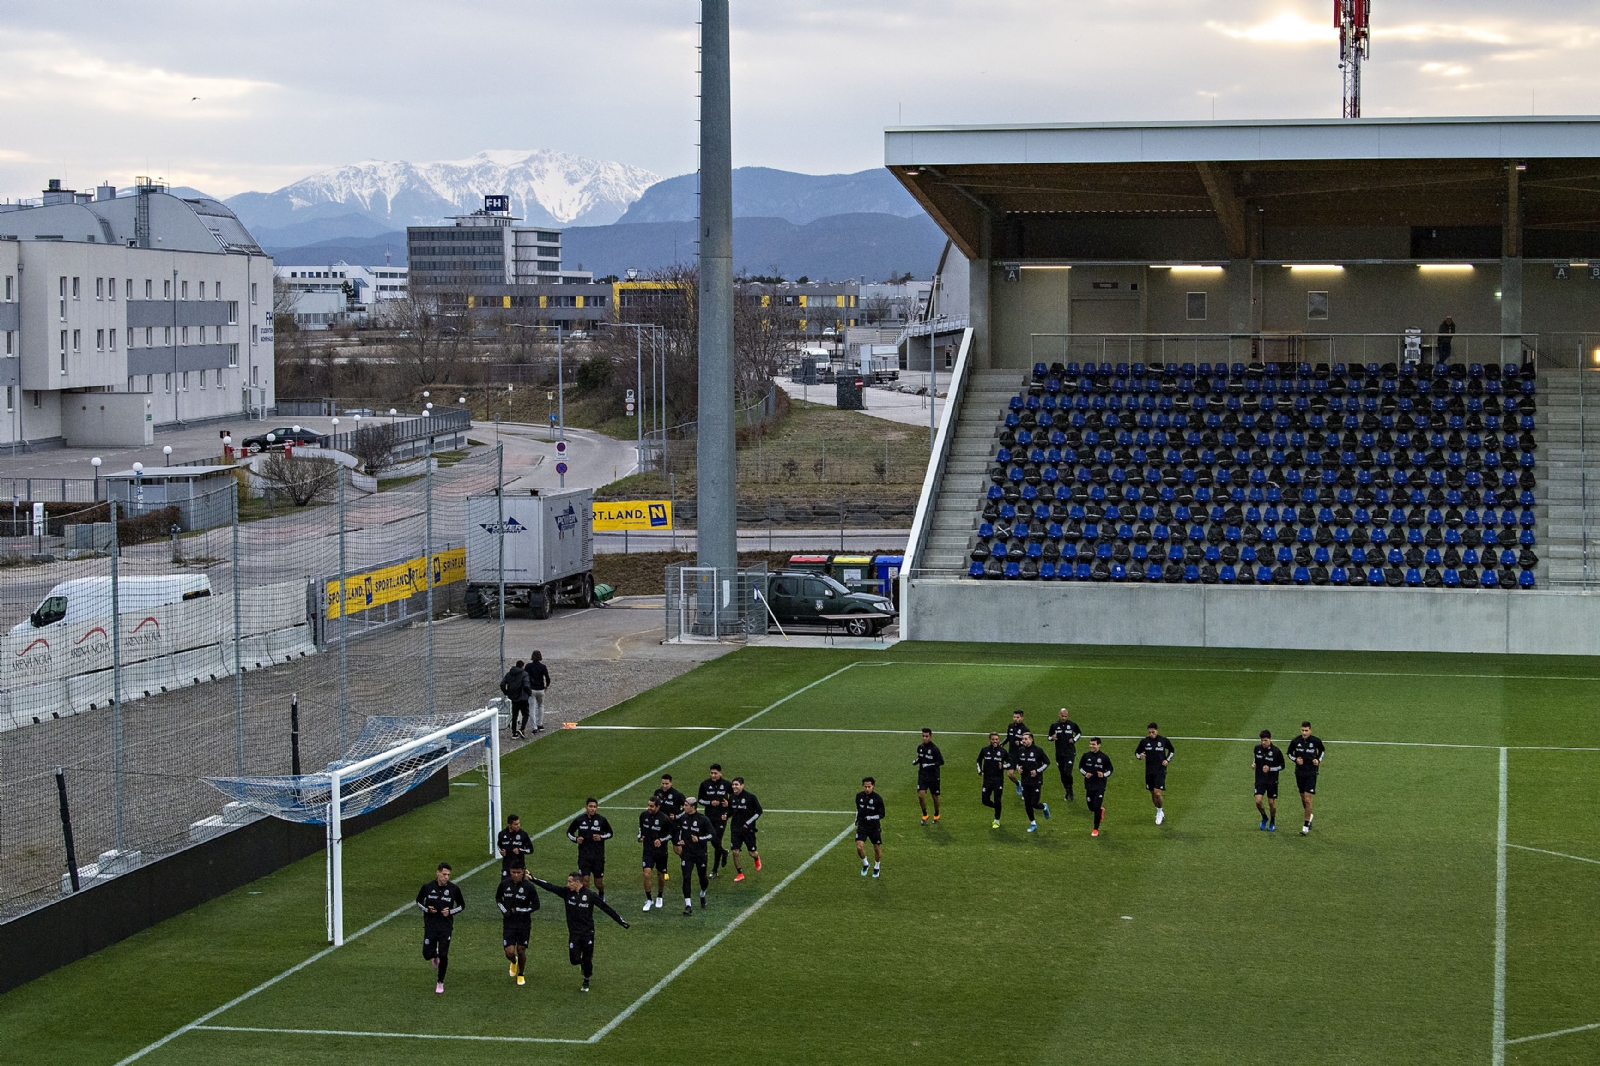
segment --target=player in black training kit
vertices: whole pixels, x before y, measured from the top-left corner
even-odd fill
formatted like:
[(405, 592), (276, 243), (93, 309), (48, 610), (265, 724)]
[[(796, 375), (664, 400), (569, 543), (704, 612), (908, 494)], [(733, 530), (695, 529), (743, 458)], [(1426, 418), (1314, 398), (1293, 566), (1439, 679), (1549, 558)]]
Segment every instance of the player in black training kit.
[(1019, 782), (1021, 786), (1026, 815), (1029, 820), (1028, 833), (1036, 832), (1037, 826), (1034, 815), (1036, 809), (1041, 810), (1047, 819), (1051, 817), (1048, 804), (1042, 802), (1043, 774), (1051, 763), (1041, 747), (1035, 744), (1032, 733), (1024, 732), (1020, 743), (1013, 756), (1013, 763), (1019, 773)]
[(881, 871), (881, 827), (886, 811), (883, 799), (875, 790), (875, 778), (865, 777), (862, 781), (862, 789), (855, 798), (856, 814), (856, 843), (858, 854), (862, 861), (861, 876), (866, 877), (869, 872), (865, 849), (866, 842), (871, 842), (874, 848), (874, 856), (871, 866), (872, 877), (877, 878)]
[(682, 814), (686, 795), (674, 787), (671, 775), (662, 775), (660, 787), (653, 793), (663, 813), (668, 817), (675, 820)]
[(447, 863), (441, 862), (436, 869), (436, 878), (422, 885), (416, 897), (416, 905), (423, 911), (424, 923), (423, 958), (429, 961), (437, 971), (435, 992), (442, 995), (448, 964), (448, 953), (453, 931), (453, 917), (465, 907), (464, 898), (458, 886), (451, 883), (451, 866)]
[(713, 832), (710, 820), (697, 812), (697, 797), (686, 797), (684, 813), (676, 822), (676, 840), (675, 849), (680, 858), (680, 872), (683, 879), (684, 911), (685, 916), (692, 914), (691, 895), (691, 874), (698, 871), (700, 890), (700, 903), (703, 910), (706, 906), (708, 881), (706, 865), (708, 844)]
[(531, 882), (527, 880), (524, 861), (519, 856), (512, 863), (506, 879), (501, 882), (496, 891), (495, 901), (503, 916), (503, 944), (511, 975), (519, 986), (525, 984), (526, 953), (531, 931), (531, 914), (539, 908), (538, 894)]
[(604, 899), (603, 877), (605, 868), (605, 841), (614, 835), (607, 819), (597, 813), (598, 800), (590, 796), (585, 802), (585, 812), (572, 822), (567, 832), (568, 838), (578, 845), (578, 868), (587, 887), (592, 877), (594, 889)]
[(1305, 817), (1301, 835), (1310, 834), (1313, 818), (1313, 804), (1320, 764), (1326, 755), (1323, 742), (1312, 733), (1310, 721), (1303, 721), (1298, 736), (1290, 741), (1286, 752), (1288, 759), (1294, 763), (1297, 788), (1301, 795)]
[(984, 806), (992, 808), (994, 815), (991, 828), (998, 829), (1000, 825), (1005, 772), (1009, 763), (1009, 757), (1000, 743), (999, 733), (990, 732), (989, 744), (978, 752), (976, 765), (982, 780), (981, 802)]
[(583, 875), (576, 870), (567, 876), (566, 887), (561, 887), (537, 878), (530, 878), (531, 883), (562, 898), (564, 902), (569, 935), (569, 957), (571, 964), (582, 968), (583, 981), (580, 991), (588, 993), (593, 969), (595, 923), (594, 908), (602, 910), (625, 930), (630, 926), (598, 894), (585, 885)]
[(1008, 772), (1015, 784), (1017, 795), (1022, 796), (1022, 787), (1019, 774), (1015, 762), (1016, 753), (1020, 747), (1022, 736), (1029, 732), (1024, 722), (1024, 712), (1019, 709), (1012, 712), (1012, 721), (1007, 729), (1005, 744), (1009, 758), (1011, 762)]
[(1136, 746), (1136, 758), (1145, 763), (1145, 782), (1156, 810), (1155, 825), (1161, 825), (1164, 819), (1163, 801), (1167, 766), (1176, 753), (1171, 741), (1159, 733), (1157, 723), (1151, 722), (1147, 727), (1147, 736)]
[(940, 750), (932, 741), (931, 729), (924, 728), (921, 732), (921, 740), (913, 760), (918, 772), (917, 787), (918, 802), (921, 809), (921, 823), (926, 826), (928, 819), (926, 796), (931, 793), (934, 805), (933, 820), (936, 824), (940, 819), (940, 785), (941, 769), (944, 759)]
[(1055, 743), (1056, 766), (1063, 786), (1066, 802), (1074, 800), (1074, 769), (1076, 762), (1076, 743), (1082, 733), (1077, 724), (1071, 720), (1069, 710), (1064, 707), (1059, 710), (1058, 720), (1050, 725), (1046, 738)]
[(732, 792), (730, 782), (724, 778), (719, 764), (713, 764), (710, 768), (710, 776), (700, 784), (697, 793), (700, 811), (711, 821), (713, 828), (712, 846), (713, 856), (710, 876), (715, 879), (721, 867), (728, 863), (729, 853), (723, 842), (728, 819), (728, 799)]
[(1091, 836), (1098, 837), (1105, 814), (1104, 796), (1108, 780), (1113, 771), (1112, 761), (1101, 750), (1101, 739), (1093, 736), (1090, 740), (1090, 750), (1079, 759), (1079, 771), (1085, 780), (1086, 803), (1094, 818)]
[(652, 796), (647, 802), (646, 810), (640, 813), (638, 838), (642, 845), (643, 888), (645, 896), (644, 911), (648, 912), (652, 908), (651, 881), (654, 872), (656, 885), (653, 905), (658, 909), (663, 906), (664, 885), (667, 879), (667, 855), (673, 839), (673, 822), (660, 811), (658, 801)]
[(507, 819), (506, 827), (497, 834), (496, 847), (502, 861), (502, 880), (506, 879), (515, 860), (521, 858), (525, 866), (531, 855), (533, 848), (531, 837), (522, 829), (519, 816), (512, 813)]
[[(1261, 730), (1260, 743), (1254, 749), (1252, 763), (1255, 780), (1254, 794), (1256, 807), (1261, 816), (1259, 830), (1275, 832), (1275, 823), (1280, 771), (1286, 766), (1285, 754), (1273, 744), (1271, 730)], [(1263, 806), (1263, 798), (1268, 802)]]
[(748, 849), (757, 872), (761, 871), (762, 863), (757, 849), (756, 834), (756, 821), (764, 811), (755, 795), (747, 790), (742, 776), (732, 780), (733, 790), (729, 802), (729, 817), (732, 827), (732, 861), (736, 871), (735, 882), (744, 881), (744, 876), (740, 863), (740, 849)]

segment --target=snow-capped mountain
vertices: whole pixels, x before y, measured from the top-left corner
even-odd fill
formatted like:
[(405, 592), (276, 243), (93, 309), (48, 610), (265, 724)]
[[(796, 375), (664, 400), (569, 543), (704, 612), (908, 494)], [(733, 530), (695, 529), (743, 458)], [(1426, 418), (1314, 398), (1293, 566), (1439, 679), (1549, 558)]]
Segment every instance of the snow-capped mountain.
[(293, 227), (299, 236), (307, 231), (307, 223), (320, 223), (331, 235), (398, 230), (410, 225), (435, 224), (448, 216), (480, 209), (483, 195), (503, 193), (511, 197), (512, 213), (531, 225), (603, 225), (615, 221), (660, 176), (624, 163), (592, 160), (548, 149), (484, 151), (468, 159), (420, 163), (368, 161), (315, 174), (271, 193), (245, 192), (226, 201), (261, 241), (272, 245), (275, 232)]

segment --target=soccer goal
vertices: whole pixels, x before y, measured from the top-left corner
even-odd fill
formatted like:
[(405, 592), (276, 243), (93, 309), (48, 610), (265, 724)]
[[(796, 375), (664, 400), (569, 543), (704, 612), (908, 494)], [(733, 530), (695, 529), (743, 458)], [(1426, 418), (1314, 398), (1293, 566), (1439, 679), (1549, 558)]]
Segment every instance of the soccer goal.
[(370, 716), (346, 757), (319, 773), (261, 777), (205, 778), (207, 782), (231, 798), (267, 815), (305, 824), (322, 824), (326, 830), (327, 939), (336, 946), (344, 944), (343, 868), (342, 853), (344, 821), (379, 808), (417, 787), (455, 759), (480, 747), (487, 767), (487, 845), (492, 858), (501, 817), (499, 707), (487, 707), (464, 715)]

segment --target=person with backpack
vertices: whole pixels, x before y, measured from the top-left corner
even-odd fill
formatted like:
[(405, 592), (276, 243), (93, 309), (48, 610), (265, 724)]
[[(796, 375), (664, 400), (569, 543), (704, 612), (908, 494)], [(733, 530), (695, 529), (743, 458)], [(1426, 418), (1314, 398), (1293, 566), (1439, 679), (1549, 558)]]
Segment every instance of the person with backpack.
[(511, 737), (523, 739), (526, 735), (524, 731), (529, 717), (529, 700), (533, 691), (531, 679), (522, 660), (517, 660), (514, 665), (505, 675), (500, 684), (500, 691), (511, 701)]

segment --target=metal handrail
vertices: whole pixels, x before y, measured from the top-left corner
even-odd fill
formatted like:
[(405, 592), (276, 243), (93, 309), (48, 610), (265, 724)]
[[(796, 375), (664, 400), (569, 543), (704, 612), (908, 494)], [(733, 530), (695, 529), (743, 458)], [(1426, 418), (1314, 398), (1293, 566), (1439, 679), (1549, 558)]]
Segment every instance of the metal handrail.
[[(923, 543), (928, 535), (937, 505), (940, 485), (947, 465), (956, 425), (956, 413), (961, 406), (970, 376), (969, 362), (974, 332), (970, 327), (964, 331), (933, 446), (933, 454), (926, 473), (908, 540), (901, 577), (901, 633), (907, 639), (912, 639), (908, 626), (911, 571), (916, 568), (924, 551)], [(936, 402), (936, 396), (930, 395), (930, 403)]]

